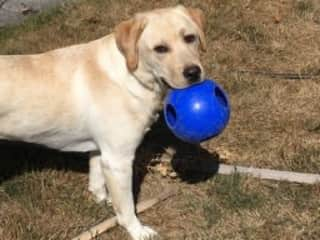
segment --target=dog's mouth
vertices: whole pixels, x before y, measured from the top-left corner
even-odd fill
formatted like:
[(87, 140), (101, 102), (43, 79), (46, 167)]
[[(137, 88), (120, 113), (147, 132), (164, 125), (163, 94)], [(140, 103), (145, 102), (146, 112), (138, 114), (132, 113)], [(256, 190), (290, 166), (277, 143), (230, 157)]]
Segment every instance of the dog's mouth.
[(164, 77), (159, 77), (159, 81), (164, 88), (169, 89), (181, 89), (186, 87), (188, 86), (180, 86), (169, 81)]
[(161, 83), (162, 84), (167, 87), (170, 88), (172, 88), (168, 83), (166, 79), (164, 77), (160, 77), (159, 79)]
[(163, 89), (183, 89), (187, 87), (193, 85), (191, 84), (186, 84), (181, 86), (174, 84), (171, 83), (170, 85), (169, 81), (164, 77), (158, 77), (157, 79), (160, 85)]
[(163, 77), (159, 77), (158, 80), (158, 81), (160, 85), (163, 89), (172, 89), (173, 87), (169, 85), (167, 80), (165, 80), (167, 79)]

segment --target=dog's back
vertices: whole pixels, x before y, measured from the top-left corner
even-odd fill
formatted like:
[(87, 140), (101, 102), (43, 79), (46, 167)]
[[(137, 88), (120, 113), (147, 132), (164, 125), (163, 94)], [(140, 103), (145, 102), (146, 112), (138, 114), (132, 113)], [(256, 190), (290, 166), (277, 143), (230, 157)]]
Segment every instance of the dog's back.
[(40, 142), (50, 147), (61, 149), (68, 147), (68, 143), (80, 138), (85, 138), (85, 136), (79, 136), (79, 134), (85, 135), (84, 126), (73, 121), (79, 116), (72, 96), (74, 92), (73, 88), (76, 72), (79, 65), (76, 61), (82, 59), (81, 56), (85, 45), (78, 45), (70, 47), (66, 52), (64, 48), (42, 54), (30, 55), (0, 56), (0, 139), (19, 140), (29, 142)]

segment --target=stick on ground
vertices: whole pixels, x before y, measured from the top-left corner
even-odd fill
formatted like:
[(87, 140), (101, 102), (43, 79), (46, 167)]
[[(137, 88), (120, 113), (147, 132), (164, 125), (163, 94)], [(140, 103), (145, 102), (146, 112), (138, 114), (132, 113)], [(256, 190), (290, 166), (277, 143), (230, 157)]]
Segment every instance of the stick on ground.
[[(303, 173), (287, 171), (274, 170), (261, 168), (247, 167), (240, 166), (234, 165), (229, 165), (220, 163), (218, 167), (218, 174), (229, 175), (236, 173), (247, 175), (253, 177), (264, 179), (282, 181), (294, 182), (299, 183), (313, 184), (320, 183), (320, 174)], [(169, 147), (161, 157), (160, 162), (171, 162), (176, 152), (176, 149)], [(205, 169), (204, 170), (200, 170), (200, 172), (207, 172)]]
[(304, 183), (311, 184), (320, 183), (320, 174), (300, 173), (296, 172), (284, 171), (274, 170), (259, 168), (247, 167), (235, 166), (223, 164), (219, 164), (218, 174), (219, 173), (220, 174), (229, 175), (235, 173), (246, 174), (255, 177), (263, 179), (294, 182), (299, 183)]
[[(92, 239), (98, 235), (116, 226), (117, 224), (117, 220), (115, 216), (104, 221), (97, 225), (92, 227), (78, 236), (72, 239), (73, 240), (88, 240)], [(169, 198), (173, 196), (175, 194), (171, 191), (168, 191), (155, 198), (144, 201), (141, 202), (137, 204), (137, 213), (140, 213), (150, 208), (156, 204)]]

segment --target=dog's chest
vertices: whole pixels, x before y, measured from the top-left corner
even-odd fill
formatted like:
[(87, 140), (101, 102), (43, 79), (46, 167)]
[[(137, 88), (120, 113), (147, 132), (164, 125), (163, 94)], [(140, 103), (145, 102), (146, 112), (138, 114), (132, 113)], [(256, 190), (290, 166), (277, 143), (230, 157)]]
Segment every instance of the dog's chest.
[(154, 96), (148, 99), (140, 100), (139, 105), (137, 108), (139, 109), (137, 112), (138, 118), (140, 121), (140, 123), (144, 125), (143, 128), (144, 132), (146, 132), (150, 130), (150, 126), (157, 120), (159, 116), (159, 112), (161, 111), (162, 107), (162, 98), (158, 95), (154, 95)]

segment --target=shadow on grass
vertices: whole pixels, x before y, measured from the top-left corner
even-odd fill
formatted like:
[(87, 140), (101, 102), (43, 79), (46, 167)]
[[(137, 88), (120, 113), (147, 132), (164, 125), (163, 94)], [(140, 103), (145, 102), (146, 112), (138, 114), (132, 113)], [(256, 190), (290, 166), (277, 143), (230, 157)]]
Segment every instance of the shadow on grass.
[(39, 145), (19, 142), (12, 142), (1, 140), (0, 143), (0, 183), (13, 177), (24, 173), (28, 171), (40, 171), (45, 169), (68, 170), (80, 172), (88, 172), (88, 154), (78, 153), (69, 153), (61, 152), (44, 147)]
[(176, 150), (176, 152), (171, 161), (172, 167), (178, 175), (178, 177), (183, 181), (192, 184), (198, 183), (206, 180), (212, 177), (217, 173), (219, 166), (219, 155), (210, 153), (205, 149), (198, 145), (189, 144), (181, 141), (174, 136), (166, 126), (163, 116), (161, 114), (159, 121), (157, 121), (150, 132), (146, 135), (144, 140), (137, 152), (136, 162), (135, 166), (134, 185), (135, 189), (134, 190), (136, 196), (139, 195), (141, 183), (142, 183), (144, 178), (147, 173), (147, 166), (155, 155), (160, 155), (164, 153), (166, 148), (171, 147)]
[[(136, 196), (139, 194), (141, 185), (147, 173), (147, 167), (155, 154), (161, 155), (167, 147), (171, 146), (177, 151), (172, 160), (172, 167), (178, 174), (181, 180), (190, 183), (195, 183), (204, 181), (216, 174), (219, 164), (219, 157), (206, 151), (199, 146), (187, 144), (182, 142), (175, 137), (173, 135), (166, 126), (162, 117), (153, 127), (149, 134), (147, 134), (143, 142), (137, 151), (136, 162), (134, 169), (134, 191)], [(0, 154), (1, 158), (0, 165), (0, 183), (13, 177), (22, 174), (27, 171), (40, 171), (46, 169), (52, 169), (66, 171), (85, 172), (89, 172), (88, 161), (88, 153), (75, 153), (61, 152), (44, 147), (39, 145), (16, 142), (0, 141)]]

